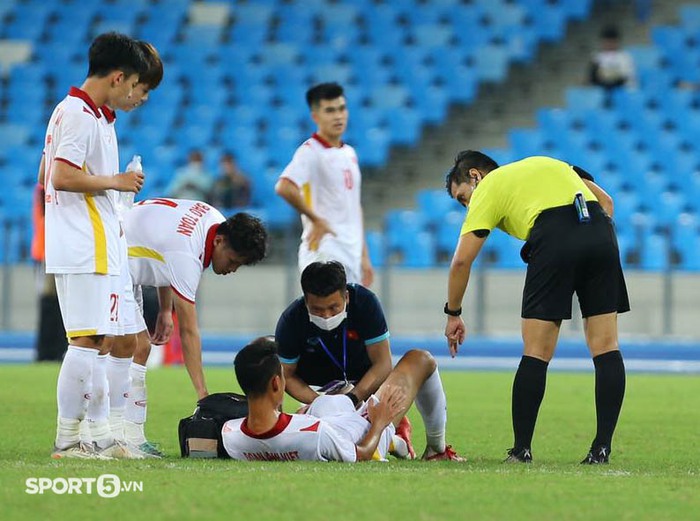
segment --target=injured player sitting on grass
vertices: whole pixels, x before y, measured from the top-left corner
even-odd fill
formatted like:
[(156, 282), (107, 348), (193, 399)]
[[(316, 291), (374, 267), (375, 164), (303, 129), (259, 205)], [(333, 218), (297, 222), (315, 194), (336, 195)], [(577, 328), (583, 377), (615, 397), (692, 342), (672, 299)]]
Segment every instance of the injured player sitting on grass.
[(350, 462), (370, 460), (386, 461), (388, 454), (401, 458), (408, 458), (410, 440), (397, 436), (394, 425), (401, 419), (414, 401), (425, 425), (426, 435), (426, 448), (423, 454), (423, 460), (441, 460), (464, 461), (445, 441), (446, 417), (446, 399), (435, 360), (427, 351), (412, 350), (404, 355), (375, 394), (356, 410), (350, 398), (344, 395), (326, 395), (317, 397), (309, 407), (306, 414), (289, 414), (280, 412), (285, 393), (284, 375), (278, 355), (276, 342), (268, 337), (260, 337), (245, 347), (238, 353), (234, 361), (235, 372), (240, 386), (248, 399), (249, 413), (247, 417), (226, 422), (222, 430), (224, 447), (231, 458), (238, 460), (261, 461), (289, 461), (293, 460)]

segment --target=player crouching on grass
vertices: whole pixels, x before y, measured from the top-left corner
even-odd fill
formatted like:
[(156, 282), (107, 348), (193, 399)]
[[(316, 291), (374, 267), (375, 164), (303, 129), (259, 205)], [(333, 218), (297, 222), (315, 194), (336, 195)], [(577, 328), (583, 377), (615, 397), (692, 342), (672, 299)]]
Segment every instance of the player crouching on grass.
[(307, 414), (289, 414), (280, 412), (285, 393), (285, 378), (277, 352), (277, 342), (262, 336), (243, 348), (236, 356), (234, 364), (237, 379), (248, 400), (249, 412), (248, 417), (227, 421), (221, 431), (224, 447), (231, 458), (238, 460), (259, 461), (334, 461), (351, 462), (371, 460), (386, 460), (387, 453), (406, 458), (408, 451), (402, 439), (394, 435), (394, 425), (403, 417), (414, 401), (425, 425), (427, 445), (422, 459), (432, 461), (442, 460), (465, 461), (445, 442), (446, 416), (446, 400), (435, 359), (427, 351), (412, 350), (404, 355), (378, 390), (359, 410), (355, 410), (352, 400), (344, 395), (327, 395), (316, 398), (309, 408)]

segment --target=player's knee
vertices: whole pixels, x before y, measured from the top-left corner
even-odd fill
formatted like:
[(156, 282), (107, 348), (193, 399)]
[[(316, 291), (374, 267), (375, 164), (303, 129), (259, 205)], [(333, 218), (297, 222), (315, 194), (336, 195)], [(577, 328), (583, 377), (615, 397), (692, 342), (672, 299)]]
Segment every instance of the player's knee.
[(414, 349), (407, 352), (405, 356), (410, 361), (414, 364), (420, 367), (425, 369), (428, 374), (432, 374), (437, 367), (437, 363), (435, 359), (431, 353), (425, 350)]

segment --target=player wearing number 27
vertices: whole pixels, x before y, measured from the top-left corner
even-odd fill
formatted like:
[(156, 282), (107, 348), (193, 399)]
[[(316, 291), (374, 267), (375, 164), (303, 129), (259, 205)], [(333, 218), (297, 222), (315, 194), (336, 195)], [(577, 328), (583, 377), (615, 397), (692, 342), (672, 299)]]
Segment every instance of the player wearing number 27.
[[(93, 386), (93, 371), (98, 353), (105, 341), (105, 336), (118, 334), (118, 316), (120, 295), (119, 278), (121, 267), (119, 248), (121, 230), (116, 209), (118, 192), (139, 192), (143, 183), (143, 175), (135, 172), (120, 173), (116, 135), (102, 123), (104, 116), (99, 107), (106, 105), (115, 106), (129, 96), (148, 65), (141, 47), (129, 37), (114, 33), (99, 35), (90, 46), (88, 76), (80, 88), (73, 87), (66, 98), (55, 107), (47, 128), (44, 151), (46, 266), (47, 273), (54, 273), (61, 312), (70, 344), (59, 373), (57, 389), (58, 421), (54, 457), (96, 458), (95, 449), (80, 442), (79, 423), (85, 417)], [(102, 455), (108, 456), (113, 444), (99, 448)]]

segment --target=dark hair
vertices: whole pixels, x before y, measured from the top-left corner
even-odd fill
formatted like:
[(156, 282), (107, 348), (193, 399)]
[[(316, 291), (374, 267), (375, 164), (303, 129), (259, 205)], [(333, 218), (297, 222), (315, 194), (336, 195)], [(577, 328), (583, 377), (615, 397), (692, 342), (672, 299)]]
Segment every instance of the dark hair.
[(270, 337), (258, 337), (238, 352), (234, 360), (234, 369), (239, 385), (246, 396), (260, 396), (265, 394), (270, 380), (276, 375), (282, 375), (281, 363), (278, 356), (277, 342)]
[(150, 90), (155, 90), (160, 84), (163, 78), (164, 71), (162, 61), (156, 48), (151, 44), (145, 41), (139, 40), (138, 44), (145, 56), (148, 65), (147, 70), (141, 73), (139, 78), (139, 82), (147, 85)]
[(126, 35), (114, 32), (110, 32), (99, 35), (93, 41), (88, 52), (89, 63), (88, 77), (94, 76), (103, 77), (116, 70), (122, 71), (127, 76), (137, 73), (140, 75), (146, 73), (149, 67), (149, 63), (139, 43), (135, 40)]
[(601, 39), (616, 40), (620, 39), (621, 34), (617, 26), (613, 25), (605, 25), (601, 30), (599, 35)]
[(315, 296), (324, 297), (328, 296), (338, 291), (345, 291), (347, 284), (346, 274), (344, 266), (339, 261), (328, 261), (326, 262), (314, 262), (308, 265), (303, 271), (301, 277), (301, 284), (304, 295), (311, 294)]
[(235, 214), (219, 225), (216, 233), (225, 237), (229, 245), (235, 252), (243, 257), (246, 265), (253, 265), (265, 258), (267, 246), (267, 232), (261, 220), (247, 213), (241, 212)]
[(343, 96), (344, 92), (343, 87), (337, 83), (333, 82), (331, 83), (322, 83), (314, 86), (307, 90), (306, 95), (306, 100), (309, 108), (313, 109), (319, 105), (321, 100), (333, 100)]
[(458, 153), (453, 166), (446, 175), (446, 188), (448, 193), (452, 198), (452, 193), (451, 189), (452, 183), (460, 184), (469, 180), (469, 170), (474, 167), (484, 175), (498, 167), (497, 162), (490, 157), (478, 151), (466, 150)]

